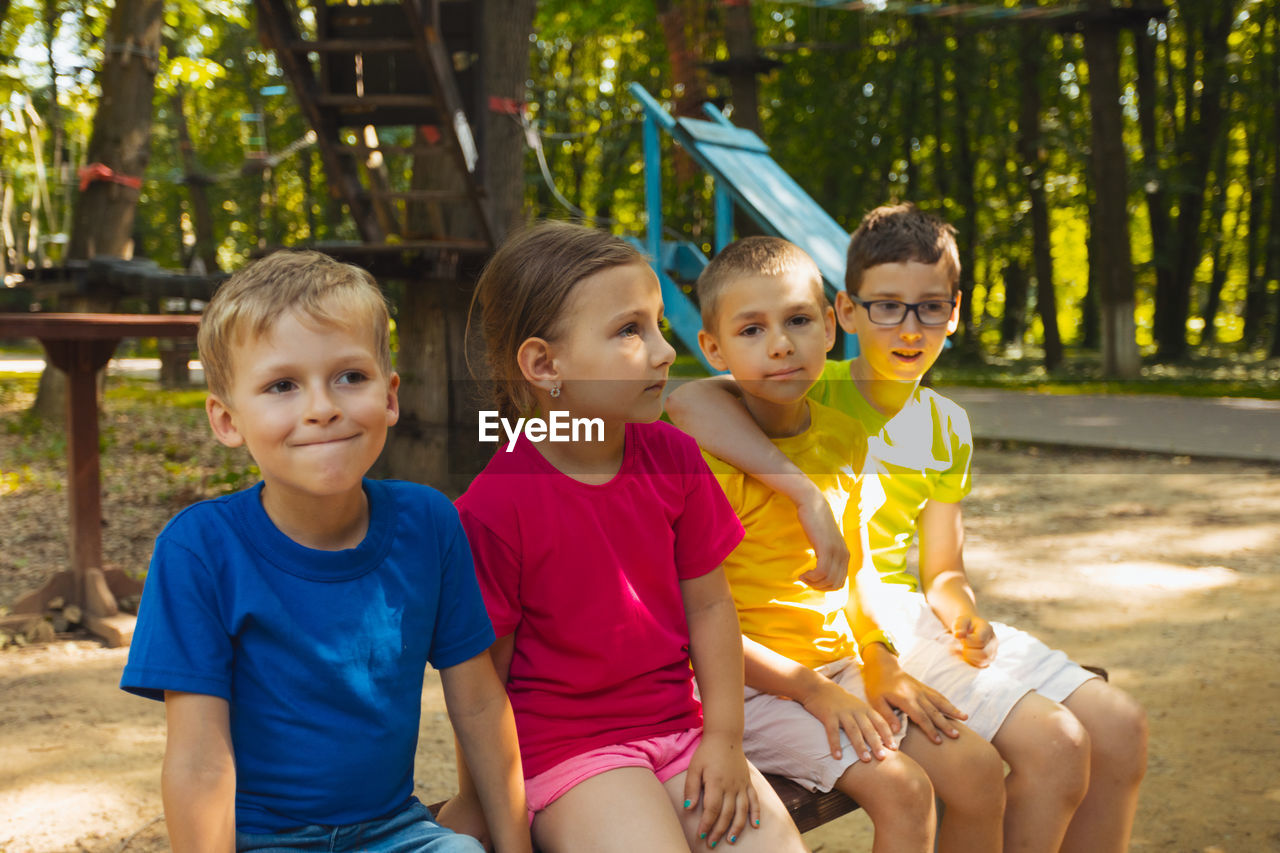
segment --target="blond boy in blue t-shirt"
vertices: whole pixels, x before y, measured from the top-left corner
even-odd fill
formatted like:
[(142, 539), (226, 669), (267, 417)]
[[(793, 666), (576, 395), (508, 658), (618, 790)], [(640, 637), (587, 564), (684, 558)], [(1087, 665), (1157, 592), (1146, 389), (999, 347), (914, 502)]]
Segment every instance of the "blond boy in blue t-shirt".
[[(876, 826), (876, 850), (930, 851), (935, 841), (934, 791), (947, 807), (937, 834), (938, 850), (976, 853), (1001, 850), (1004, 768), (995, 749), (950, 715), (964, 716), (940, 695), (898, 668), (888, 637), (860, 610), (850, 577), (828, 589), (817, 589), (803, 580), (814, 568), (815, 558), (790, 500), (716, 457), (707, 456), (746, 532), (743, 541), (725, 562), (743, 636), (746, 679), (744, 753), (759, 769), (787, 777), (813, 791), (840, 790), (858, 801)], [(866, 435), (849, 416), (805, 397), (820, 377), (836, 326), (816, 265), (800, 248), (775, 237), (750, 237), (728, 246), (707, 268), (697, 282), (704, 326), (698, 340), (712, 365), (732, 372), (753, 422), (823, 495), (854, 553), (869, 553), (861, 517), (861, 470), (866, 458)], [(919, 721), (923, 729), (906, 728), (903, 711)], [(876, 579), (869, 558), (865, 573)]]
[[(1008, 764), (1004, 834), (1006, 849), (1034, 851), (1121, 851), (1127, 848), (1145, 768), (1147, 731), (1144, 710), (1127, 694), (1092, 675), (1026, 633), (983, 618), (965, 573), (960, 502), (968, 491), (972, 440), (964, 409), (919, 384), (959, 322), (959, 267), (953, 228), (907, 204), (879, 208), (868, 214), (850, 240), (845, 291), (838, 294), (835, 312), (844, 330), (858, 336), (860, 353), (856, 360), (828, 363), (811, 396), (859, 420), (869, 436), (869, 452), (886, 498), (869, 523), (870, 549), (883, 582), (867, 593), (869, 610), (896, 635), (903, 669), (939, 690), (968, 714), (969, 725), (989, 738)], [(848, 556), (843, 537), (820, 491), (766, 438), (740, 402), (743, 393), (721, 377), (688, 384), (674, 392), (666, 407), (672, 419), (713, 453), (732, 462), (791, 499), (819, 558), (808, 579), (818, 585), (836, 583), (847, 572)], [(908, 572), (905, 554), (918, 533), (919, 579)]]

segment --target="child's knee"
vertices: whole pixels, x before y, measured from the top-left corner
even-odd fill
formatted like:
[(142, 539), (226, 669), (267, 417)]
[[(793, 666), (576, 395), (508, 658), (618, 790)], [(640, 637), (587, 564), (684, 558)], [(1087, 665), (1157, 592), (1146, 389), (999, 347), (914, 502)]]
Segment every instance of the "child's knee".
[(1031, 749), (1030, 771), (1036, 785), (1046, 792), (1055, 792), (1067, 802), (1077, 804), (1083, 799), (1088, 787), (1091, 758), (1091, 739), (1084, 725), (1066, 708), (1060, 706), (1043, 721), (1039, 729), (1039, 737)]
[(933, 821), (935, 813), (934, 789), (927, 774), (919, 764), (902, 753), (893, 752), (883, 761), (854, 764), (842, 775), (836, 787), (856, 800), (873, 820), (878, 823), (884, 819)]
[(1148, 721), (1146, 712), (1142, 705), (1130, 695), (1118, 689), (1108, 688), (1104, 712), (1083, 719), (1092, 742), (1093, 773), (1105, 771), (1121, 781), (1137, 783), (1145, 776), (1148, 736)]
[(949, 811), (971, 815), (998, 815), (1003, 813), (1005, 806), (1005, 764), (997, 750), (991, 744), (975, 736), (953, 744), (943, 745), (961, 749), (956, 765), (960, 770), (949, 774), (937, 784), (938, 795), (943, 801)]

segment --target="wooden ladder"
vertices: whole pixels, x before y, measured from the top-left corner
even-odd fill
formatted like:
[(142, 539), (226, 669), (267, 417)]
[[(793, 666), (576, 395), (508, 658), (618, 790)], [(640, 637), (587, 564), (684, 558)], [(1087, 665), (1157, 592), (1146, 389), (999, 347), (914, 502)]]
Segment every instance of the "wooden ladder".
[[(492, 248), (492, 220), (483, 189), (478, 133), (483, 109), (480, 60), (481, 0), (409, 0), (351, 5), (320, 2), (312, 8), (314, 18), (307, 19), (292, 0), (255, 0), (262, 40), (274, 52), (317, 139), (317, 145), (333, 191), (345, 202), (364, 242), (409, 248), (434, 246), (457, 250)], [(409, 185), (413, 159), (433, 151), (442, 145), (451, 177), (449, 188), (416, 188)], [(469, 216), (448, 216), (450, 206), (471, 211)], [(457, 222), (471, 224), (458, 234)]]

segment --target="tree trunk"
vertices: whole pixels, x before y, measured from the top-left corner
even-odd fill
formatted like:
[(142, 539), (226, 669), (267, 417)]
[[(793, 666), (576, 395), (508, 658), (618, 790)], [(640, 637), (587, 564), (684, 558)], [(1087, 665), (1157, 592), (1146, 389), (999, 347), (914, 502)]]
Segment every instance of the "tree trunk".
[(193, 250), (193, 257), (201, 259), (206, 273), (219, 270), (216, 251), (217, 247), (206, 188), (210, 179), (200, 171), (194, 151), (185, 114), (184, 91), (182, 85), (177, 85), (170, 101), (177, 127), (178, 145), (185, 175), (184, 181), (189, 199), (189, 209), (196, 240)]
[(1088, 25), (1084, 32), (1085, 55), (1089, 73), (1092, 155), (1090, 159), (1097, 206), (1096, 230), (1093, 236), (1097, 258), (1090, 257), (1091, 268), (1096, 264), (1102, 331), (1103, 372), (1108, 377), (1130, 378), (1138, 376), (1140, 364), (1135, 334), (1135, 291), (1127, 210), (1127, 159), (1123, 137), (1123, 116), (1120, 102), (1118, 30), (1106, 19), (1110, 11), (1110, 0), (1089, 0), (1088, 8), (1102, 19)]
[[(1037, 310), (1042, 322), (1045, 368), (1052, 371), (1061, 366), (1063, 359), (1063, 347), (1058, 326), (1049, 216), (1045, 190), (1046, 156), (1041, 141), (1041, 58), (1044, 46), (1038, 26), (1034, 24), (1020, 27), (1020, 100), (1018, 140), (1031, 208), (1030, 213)], [(1035, 7), (1035, 0), (1023, 0), (1023, 5)]]
[(1180, 160), (1184, 167), (1179, 169), (1178, 216), (1174, 231), (1172, 272), (1169, 286), (1163, 293), (1157, 290), (1155, 328), (1159, 358), (1172, 360), (1184, 357), (1187, 351), (1186, 325), (1189, 314), (1195, 272), (1203, 253), (1203, 231), (1202, 224), (1207, 182), (1214, 148), (1225, 126), (1228, 36), (1236, 14), (1237, 3), (1221, 1), (1205, 5), (1200, 33), (1203, 64), (1196, 85), (1200, 85), (1199, 96), (1193, 96), (1194, 86), (1187, 90), (1186, 122)]
[(1020, 345), (1024, 329), (1027, 294), (1028, 290), (1026, 273), (1021, 263), (1015, 260), (1006, 265), (1003, 276), (1005, 297), (1002, 317), (1000, 321), (1001, 344), (1005, 347)]
[(1265, 182), (1258, 173), (1264, 166), (1258, 161), (1266, 155), (1259, 147), (1258, 140), (1266, 136), (1258, 129), (1251, 129), (1246, 146), (1246, 171), (1249, 195), (1248, 212), (1248, 225), (1245, 232), (1246, 272), (1246, 291), (1243, 312), (1243, 341), (1246, 347), (1251, 347), (1260, 342), (1267, 316), (1266, 267), (1266, 248), (1263, 242), (1265, 227), (1264, 207), (1266, 202)]
[(1208, 226), (1211, 231), (1210, 243), (1211, 273), (1200, 315), (1202, 323), (1201, 346), (1214, 343), (1216, 339), (1216, 319), (1221, 303), (1221, 293), (1232, 258), (1231, 246), (1235, 245), (1237, 239), (1241, 210), (1237, 210), (1234, 218), (1235, 230), (1229, 241), (1225, 232), (1225, 218), (1230, 177), (1228, 159), (1230, 146), (1228, 136), (1224, 133), (1219, 140), (1215, 157), (1214, 176)]
[(1159, 112), (1155, 36), (1140, 31), (1135, 37), (1137, 106), (1143, 161), (1140, 172), (1147, 209), (1152, 243), (1152, 261), (1155, 277), (1155, 293), (1172, 293), (1172, 276), (1173, 254), (1170, 245), (1172, 234), (1168, 197), (1165, 191), (1165, 178), (1161, 166), (1156, 117)]
[[(114, 175), (126, 179), (141, 179), (148, 163), (154, 84), (158, 64), (163, 11), (163, 0), (117, 0), (108, 25), (104, 64), (99, 77), (102, 95), (96, 113), (87, 153), (87, 163), (105, 165)], [(139, 189), (111, 180), (93, 180), (78, 197), (68, 255), (72, 259), (88, 259), (98, 256), (124, 257), (129, 254)]]
[[(117, 0), (108, 24), (104, 63), (98, 79), (102, 93), (94, 119), (87, 155), (87, 164), (105, 166), (113, 176), (141, 180), (148, 162), (154, 81), (158, 66), (163, 7), (163, 0)], [(113, 180), (92, 180), (77, 198), (66, 257), (70, 260), (84, 260), (99, 256), (126, 257), (132, 255), (132, 234), (139, 189)], [(65, 378), (55, 369), (44, 369), (32, 410), (44, 418), (59, 423), (65, 414), (66, 398)], [(104, 311), (111, 305), (100, 300), (82, 300), (74, 309), (80, 311)]]
[(734, 109), (733, 118), (736, 125), (749, 130), (758, 135), (762, 135), (758, 101), (758, 83), (755, 65), (758, 59), (754, 25), (749, 4), (745, 2), (732, 2), (724, 5), (725, 39), (729, 60), (733, 64), (727, 75)]
[[(402, 378), (400, 422), (391, 432), (379, 469), (394, 476), (433, 484), (451, 494), (459, 494), (485, 463), (489, 452), (475, 440), (484, 354), (475, 335), (467, 339), (467, 320), (474, 281), (408, 281), (397, 314), (400, 344), (397, 366)], [(534, 0), (483, 0), (483, 45), (481, 56), (484, 92), (523, 103), (529, 63), (529, 34), (532, 30)], [(524, 222), (523, 130), (511, 117), (490, 112), (473, 119), (480, 127), (481, 168), (497, 242)], [(461, 178), (442, 146), (437, 146), (414, 162), (414, 188), (461, 188)], [(444, 227), (451, 236), (475, 236), (479, 231), (469, 211)], [(415, 221), (410, 230), (431, 229)], [(480, 382), (470, 376), (474, 367)]]
[(973, 353), (977, 348), (977, 331), (974, 326), (973, 297), (975, 280), (977, 200), (975, 186), (976, 177), (971, 135), (975, 122), (970, 104), (970, 92), (975, 88), (972, 64), (958, 58), (971, 55), (975, 38), (971, 30), (958, 25), (955, 32), (957, 49), (954, 55), (957, 59), (954, 92), (956, 109), (955, 134), (955, 167), (957, 174), (957, 201), (962, 209), (957, 225), (957, 243), (961, 263), (960, 288), (962, 296), (960, 321), (962, 325), (960, 344), (966, 352)]

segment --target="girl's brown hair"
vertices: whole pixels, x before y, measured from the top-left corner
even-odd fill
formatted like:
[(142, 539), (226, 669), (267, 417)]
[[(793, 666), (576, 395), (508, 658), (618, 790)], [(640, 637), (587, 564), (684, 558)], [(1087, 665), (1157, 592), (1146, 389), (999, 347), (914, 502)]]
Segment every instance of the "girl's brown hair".
[(564, 222), (541, 222), (509, 238), (492, 257), (478, 280), (471, 309), (480, 308), (480, 326), (486, 347), (486, 358), (491, 372), (493, 400), (501, 416), (511, 418), (528, 415), (534, 409), (534, 398), (518, 364), (516, 355), (524, 341), (535, 336), (552, 342), (564, 333), (569, 318), (562, 316), (570, 294), (580, 281), (603, 270), (645, 261), (645, 257), (629, 243), (609, 233)]

